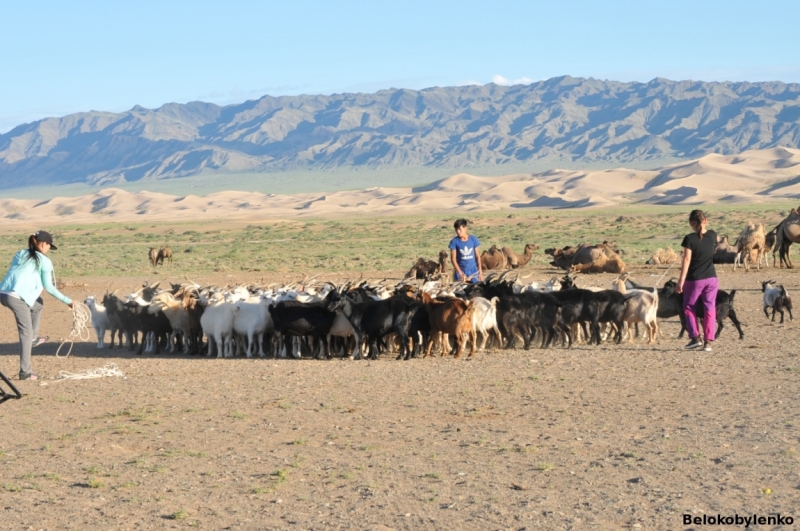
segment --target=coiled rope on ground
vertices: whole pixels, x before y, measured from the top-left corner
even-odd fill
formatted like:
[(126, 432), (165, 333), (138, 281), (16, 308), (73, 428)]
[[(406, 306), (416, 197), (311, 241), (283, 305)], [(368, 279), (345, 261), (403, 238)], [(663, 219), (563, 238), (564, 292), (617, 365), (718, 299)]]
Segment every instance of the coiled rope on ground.
[[(62, 340), (56, 352), (56, 357), (61, 358), (67, 358), (71, 353), (75, 340), (79, 340), (85, 342), (89, 341), (90, 335), (88, 323), (91, 321), (91, 314), (89, 308), (84, 304), (80, 302), (74, 302), (72, 310), (73, 314), (73, 323), (72, 328), (67, 338)], [(125, 378), (125, 375), (115, 363), (110, 363), (101, 368), (89, 369), (76, 373), (71, 373), (67, 371), (60, 371), (56, 381), (73, 380), (92, 379), (106, 377), (120, 377)], [(62, 347), (68, 342), (70, 343), (69, 349), (63, 357), (59, 355)]]
[(120, 377), (125, 378), (125, 375), (115, 363), (110, 363), (101, 368), (89, 369), (76, 373), (72, 373), (65, 371), (60, 371), (56, 381), (70, 380), (92, 379), (106, 377)]

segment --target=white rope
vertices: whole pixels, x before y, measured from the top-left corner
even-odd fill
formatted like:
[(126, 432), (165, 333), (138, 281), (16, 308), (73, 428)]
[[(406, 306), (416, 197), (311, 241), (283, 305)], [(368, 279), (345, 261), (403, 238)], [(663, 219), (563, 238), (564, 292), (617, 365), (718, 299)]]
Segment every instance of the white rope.
[(677, 258), (671, 263), (667, 269), (656, 282), (655, 284), (656, 288), (661, 281), (671, 269), (678, 261), (681, 257)]
[(76, 373), (72, 373), (65, 371), (60, 371), (56, 381), (73, 380), (92, 379), (106, 377), (121, 377), (125, 378), (124, 374), (115, 363), (111, 363), (101, 368), (89, 369)]
[[(70, 355), (76, 339), (86, 342), (90, 339), (88, 323), (91, 321), (91, 314), (88, 307), (83, 303), (74, 301), (72, 310), (73, 314), (73, 324), (71, 332), (66, 339), (62, 339), (56, 353), (56, 358), (65, 358)], [(65, 356), (59, 355), (61, 349), (67, 341), (71, 343)]]

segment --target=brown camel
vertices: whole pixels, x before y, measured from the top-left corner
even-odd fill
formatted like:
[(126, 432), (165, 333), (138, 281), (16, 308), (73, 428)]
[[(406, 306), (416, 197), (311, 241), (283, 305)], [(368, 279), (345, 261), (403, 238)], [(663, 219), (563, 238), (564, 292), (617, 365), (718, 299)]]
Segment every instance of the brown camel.
[(508, 268), (508, 264), (506, 256), (496, 245), (493, 245), (489, 250), (482, 253), (480, 257), (482, 269), (485, 270), (506, 269)]
[(519, 255), (509, 247), (503, 247), (502, 252), (506, 257), (508, 266), (514, 269), (522, 267), (530, 261), (532, 257), (532, 252), (540, 248), (539, 246), (534, 244), (529, 243), (525, 246), (523, 255)]

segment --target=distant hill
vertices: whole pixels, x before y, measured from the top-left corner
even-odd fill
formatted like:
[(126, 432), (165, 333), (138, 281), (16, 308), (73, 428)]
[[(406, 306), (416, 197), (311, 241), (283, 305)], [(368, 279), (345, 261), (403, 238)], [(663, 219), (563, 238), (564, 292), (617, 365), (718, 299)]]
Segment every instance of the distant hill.
[(548, 160), (620, 164), (673, 157), (692, 158), (711, 153), (730, 154), (779, 146), (800, 148), (800, 84), (766, 83), (712, 83), (656, 79), (643, 84), (562, 77), (527, 85), (507, 86), (492, 85), (432, 88), (419, 91), (400, 89), (383, 90), (373, 94), (347, 94), (270, 97), (223, 107), (208, 103), (168, 104), (152, 111), (138, 106), (124, 113), (88, 112), (23, 124), (0, 136), (0, 188), (75, 183), (108, 184), (179, 177), (209, 173), (262, 172), (302, 168), (433, 166), (460, 168)]

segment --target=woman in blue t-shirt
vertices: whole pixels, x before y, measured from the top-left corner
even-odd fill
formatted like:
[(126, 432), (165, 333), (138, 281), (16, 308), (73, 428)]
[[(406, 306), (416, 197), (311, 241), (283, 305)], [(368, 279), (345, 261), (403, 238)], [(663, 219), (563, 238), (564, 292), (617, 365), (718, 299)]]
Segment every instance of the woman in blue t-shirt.
[(467, 225), (468, 223), (466, 219), (457, 219), (453, 225), (457, 235), (451, 241), (449, 245), (451, 252), (451, 261), (454, 268), (454, 280), (469, 281), (475, 283), (483, 280), (483, 275), (479, 255), (479, 249), (480, 243), (477, 237), (468, 234)]

